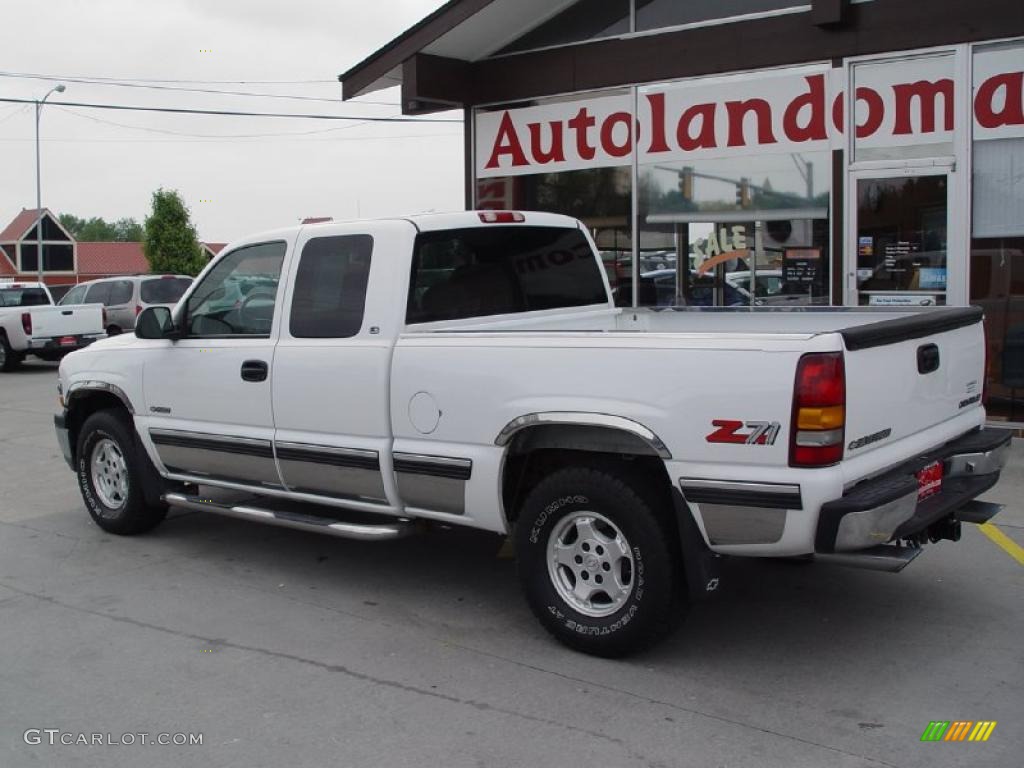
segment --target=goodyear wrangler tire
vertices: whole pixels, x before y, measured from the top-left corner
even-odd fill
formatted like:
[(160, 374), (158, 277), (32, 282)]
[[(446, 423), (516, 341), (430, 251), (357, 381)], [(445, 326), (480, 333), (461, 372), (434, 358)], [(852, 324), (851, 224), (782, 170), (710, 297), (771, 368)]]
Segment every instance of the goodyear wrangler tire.
[(619, 477), (617, 473), (592, 468), (572, 467), (556, 471), (539, 482), (524, 501), (515, 535), (520, 580), (527, 600), (538, 621), (558, 640), (574, 649), (598, 656), (618, 657), (644, 649), (668, 634), (681, 614), (684, 592), (667, 525), (656, 504), (641, 491), (643, 483)]
[(76, 454), (77, 478), (83, 499), (94, 522), (106, 532), (121, 535), (132, 535), (147, 532), (161, 523), (167, 514), (166, 505), (153, 506), (146, 503), (143, 487), (142, 472), (154, 471), (147, 456), (137, 451), (131, 426), (126, 415), (116, 410), (101, 410), (88, 417), (80, 430)]

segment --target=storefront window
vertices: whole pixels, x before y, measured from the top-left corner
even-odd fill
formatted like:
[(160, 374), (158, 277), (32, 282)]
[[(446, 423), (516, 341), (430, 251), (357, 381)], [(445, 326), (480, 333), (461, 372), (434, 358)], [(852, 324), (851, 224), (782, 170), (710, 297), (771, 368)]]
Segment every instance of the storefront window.
[(631, 203), (631, 169), (627, 166), (480, 179), (477, 183), (477, 207), (484, 209), (531, 210), (568, 215), (581, 220), (588, 228), (599, 250), (613, 290), (619, 303), (629, 303), (631, 296), (629, 289), (632, 270), (632, 241), (630, 221)]
[(855, 179), (857, 202), (856, 230), (857, 236), (856, 272), (858, 303), (864, 305), (932, 306), (946, 304), (947, 262), (948, 183), (946, 174), (914, 175), (904, 173), (898, 175), (876, 176)]
[(630, 0), (580, 0), (538, 26), (498, 52), (498, 54), (516, 53), (541, 48), (564, 45), (623, 34), (630, 32)]
[(689, 0), (683, 3), (676, 0), (636, 0), (636, 31), (643, 31), (729, 18), (750, 14), (781, 10), (809, 4), (793, 0)]
[(1021, 106), (1024, 75), (1024, 42), (1017, 42), (975, 47), (973, 59), (974, 128), (972, 196), (973, 202), (970, 274), (970, 302), (984, 308), (988, 345), (988, 418), (1018, 422), (1024, 421), (1024, 256), (1024, 111)]
[(972, 240), (970, 272), (970, 303), (984, 308), (988, 343), (988, 414), (990, 419), (1024, 421), (1024, 318), (1024, 237), (1013, 238), (977, 239)]
[(666, 306), (763, 306), (828, 304), (830, 283), (829, 214), (831, 177), (828, 152), (766, 154), (641, 166), (640, 186), (640, 304)]
[(852, 137), (853, 161), (902, 161), (918, 158), (952, 157), (954, 153), (955, 105), (956, 99), (954, 53), (948, 53), (857, 63), (851, 65), (855, 90)]
[(538, 211), (568, 215), (586, 224), (599, 250), (617, 302), (627, 306), (631, 301), (632, 248), (632, 169), (630, 163), (630, 94), (626, 88), (590, 94), (586, 97), (555, 97), (526, 103), (478, 109), (475, 114), (476, 174), (475, 205), (476, 209)]

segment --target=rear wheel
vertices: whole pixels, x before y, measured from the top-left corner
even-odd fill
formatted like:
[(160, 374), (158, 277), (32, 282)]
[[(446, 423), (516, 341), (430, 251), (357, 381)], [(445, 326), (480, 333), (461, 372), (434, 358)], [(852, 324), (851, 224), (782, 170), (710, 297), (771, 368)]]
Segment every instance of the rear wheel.
[(646, 648), (669, 633), (682, 611), (684, 597), (678, 562), (670, 543), (672, 534), (663, 509), (643, 492), (643, 482), (600, 469), (572, 467), (556, 471), (539, 482), (525, 499), (515, 534), (521, 584), (532, 611), (549, 632), (564, 644), (584, 652), (607, 657), (621, 656)]
[(17, 369), (23, 360), (23, 355), (15, 351), (11, 348), (5, 334), (0, 334), (0, 371), (7, 372), (13, 371)]
[(105, 531), (121, 535), (131, 535), (149, 531), (163, 521), (167, 511), (166, 505), (147, 505), (143, 487), (143, 472), (153, 471), (147, 456), (137, 449), (130, 423), (122, 412), (114, 410), (103, 410), (88, 416), (80, 431), (77, 447), (77, 476), (82, 495), (92, 519)]

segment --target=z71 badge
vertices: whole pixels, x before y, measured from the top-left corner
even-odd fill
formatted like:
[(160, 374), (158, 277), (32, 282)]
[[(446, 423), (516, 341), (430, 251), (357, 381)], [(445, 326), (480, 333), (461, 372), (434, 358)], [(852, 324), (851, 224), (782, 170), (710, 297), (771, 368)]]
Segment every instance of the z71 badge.
[(774, 445), (781, 427), (779, 422), (744, 421), (734, 420), (715, 420), (711, 421), (716, 430), (705, 437), (708, 443), (718, 443), (756, 445)]

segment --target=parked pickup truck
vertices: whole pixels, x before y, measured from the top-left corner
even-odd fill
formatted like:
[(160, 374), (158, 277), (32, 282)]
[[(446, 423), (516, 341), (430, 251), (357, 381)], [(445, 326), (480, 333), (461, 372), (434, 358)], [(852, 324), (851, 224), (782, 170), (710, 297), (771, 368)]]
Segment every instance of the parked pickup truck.
[(94, 521), (107, 532), (135, 535), (161, 523), (168, 505), (349, 538), (381, 541), (424, 529), (431, 521), (512, 535), (525, 597), (540, 622), (562, 642), (587, 652), (611, 656), (632, 652), (665, 635), (687, 601), (716, 589), (721, 556), (810, 557), (896, 572), (930, 541), (959, 538), (962, 522), (983, 523), (999, 509), (973, 500), (996, 483), (1009, 451), (1010, 432), (985, 427), (983, 318), (976, 308), (695, 311), (616, 309), (593, 241), (577, 220), (541, 213), (469, 212), (369, 222), (316, 224), (270, 232), (233, 243), (210, 264), (174, 309), (149, 308), (140, 315), (135, 334), (106, 339), (62, 361), (57, 435)]
[(44, 360), (54, 361), (105, 336), (102, 307), (97, 306), (66, 308), (54, 306), (51, 295), (45, 284), (34, 282), (10, 282), (0, 282), (0, 371), (7, 372), (15, 370), (29, 353)]

